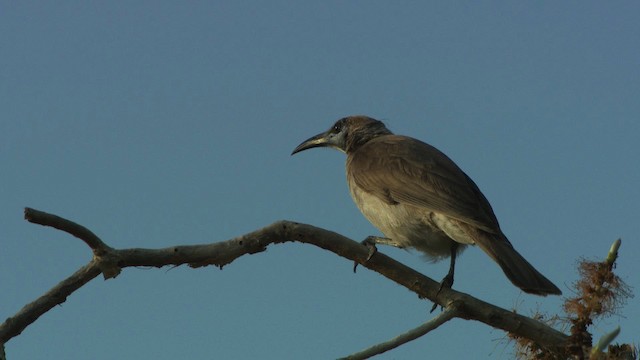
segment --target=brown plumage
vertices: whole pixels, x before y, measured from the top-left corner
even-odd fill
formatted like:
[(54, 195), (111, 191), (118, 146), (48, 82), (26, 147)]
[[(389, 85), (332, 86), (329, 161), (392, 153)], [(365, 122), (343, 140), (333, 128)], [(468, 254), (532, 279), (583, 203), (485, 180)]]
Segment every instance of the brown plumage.
[(432, 146), (413, 138), (392, 134), (380, 121), (364, 116), (352, 116), (341, 119), (327, 132), (317, 135), (300, 144), (292, 154), (314, 147), (332, 147), (347, 153), (346, 169), (348, 184), (354, 201), (367, 219), (397, 246), (415, 248), (435, 261), (451, 256), (451, 266), (449, 274), (443, 280), (443, 285), (450, 286), (453, 282), (456, 255), (468, 245), (477, 245), (499, 265), (512, 283), (526, 292), (539, 295), (561, 294), (560, 290), (539, 272), (516, 251), (501, 230), (497, 219), (489, 203), (473, 181), (447, 156)]

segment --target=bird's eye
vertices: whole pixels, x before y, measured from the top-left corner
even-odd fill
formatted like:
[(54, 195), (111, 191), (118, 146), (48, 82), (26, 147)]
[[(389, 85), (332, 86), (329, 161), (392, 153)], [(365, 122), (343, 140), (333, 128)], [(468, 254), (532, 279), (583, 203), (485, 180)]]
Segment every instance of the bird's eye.
[(342, 131), (343, 125), (343, 120), (340, 120), (333, 126), (332, 131), (334, 133), (338, 133)]

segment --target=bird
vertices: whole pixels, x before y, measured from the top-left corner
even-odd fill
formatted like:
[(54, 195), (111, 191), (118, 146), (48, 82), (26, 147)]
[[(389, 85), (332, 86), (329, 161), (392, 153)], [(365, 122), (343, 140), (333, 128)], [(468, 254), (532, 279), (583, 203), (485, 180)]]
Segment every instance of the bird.
[(385, 237), (368, 237), (366, 241), (394, 246), (402, 248), (412, 248), (426, 255), (426, 259), (436, 262), (450, 257), (449, 273), (442, 279), (438, 292), (444, 287), (451, 288), (454, 281), (456, 256), (470, 245), (476, 245), (498, 264), (508, 279), (524, 292), (541, 296), (561, 294), (561, 290), (531, 265), (513, 246), (501, 229), (495, 214), (489, 202), (472, 179), (445, 154), (431, 145), (411, 137), (393, 134), (381, 121), (362, 115), (342, 117), (328, 130), (303, 141), (293, 150), (292, 155), (311, 148), (322, 147), (334, 148), (346, 154), (346, 177), (351, 196), (361, 212)]

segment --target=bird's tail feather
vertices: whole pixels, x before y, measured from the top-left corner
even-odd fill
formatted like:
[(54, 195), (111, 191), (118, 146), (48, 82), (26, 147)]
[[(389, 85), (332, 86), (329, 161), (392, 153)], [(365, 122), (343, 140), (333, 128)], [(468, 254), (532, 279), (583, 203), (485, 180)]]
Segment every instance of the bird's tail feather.
[(475, 243), (495, 261), (497, 262), (511, 282), (525, 292), (538, 295), (545, 296), (550, 294), (561, 295), (561, 290), (532, 266), (529, 262), (516, 251), (504, 235), (493, 235), (493, 239), (486, 239), (489, 241), (478, 241)]

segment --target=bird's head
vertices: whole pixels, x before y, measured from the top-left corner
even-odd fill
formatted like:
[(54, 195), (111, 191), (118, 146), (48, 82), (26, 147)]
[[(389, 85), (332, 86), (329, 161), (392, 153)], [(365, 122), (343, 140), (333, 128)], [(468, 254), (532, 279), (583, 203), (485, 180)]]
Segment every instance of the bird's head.
[(330, 147), (339, 150), (348, 154), (354, 151), (369, 140), (379, 136), (392, 134), (385, 126), (382, 122), (366, 116), (349, 116), (339, 120), (328, 130), (312, 137), (304, 141), (293, 150), (292, 155), (307, 149), (318, 147)]

